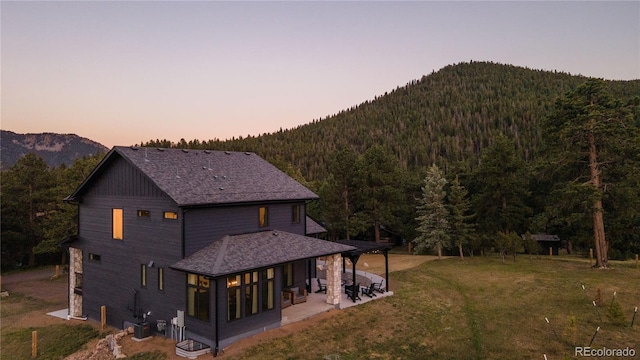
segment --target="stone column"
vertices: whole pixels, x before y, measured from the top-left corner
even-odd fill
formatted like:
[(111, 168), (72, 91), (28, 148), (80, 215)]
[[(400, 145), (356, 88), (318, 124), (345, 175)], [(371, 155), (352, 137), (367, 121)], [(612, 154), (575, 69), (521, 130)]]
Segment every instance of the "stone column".
[(75, 293), (74, 288), (80, 284), (76, 284), (77, 278), (76, 273), (82, 274), (83, 265), (82, 262), (82, 250), (70, 247), (69, 250), (70, 257), (69, 262), (69, 315), (76, 317), (82, 317), (82, 296)]
[(340, 254), (334, 254), (327, 257), (326, 265), (327, 267), (326, 271), (327, 283), (327, 298), (326, 303), (333, 305), (339, 305), (341, 298), (341, 279), (342, 275), (341, 260), (342, 258)]

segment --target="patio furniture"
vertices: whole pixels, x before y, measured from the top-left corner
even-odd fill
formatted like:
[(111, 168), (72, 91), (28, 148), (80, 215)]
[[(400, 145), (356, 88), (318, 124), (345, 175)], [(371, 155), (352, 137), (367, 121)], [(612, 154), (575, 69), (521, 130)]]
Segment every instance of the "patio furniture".
[(375, 283), (371, 283), (370, 286), (361, 288), (361, 293), (363, 296), (365, 295), (371, 298), (377, 296), (374, 291), (374, 289)]
[(290, 292), (282, 291), (281, 294), (281, 309), (287, 308), (288, 307), (292, 305), (292, 295)]
[(300, 303), (306, 302), (307, 300), (307, 292), (306, 288), (297, 287), (293, 287), (291, 288), (283, 290), (291, 294), (292, 302), (293, 305)]
[(379, 283), (375, 283), (371, 284), (375, 286), (373, 286), (373, 290), (379, 293), (384, 293), (385, 291), (382, 287), (384, 280), (384, 279)]
[(318, 289), (316, 292), (317, 293), (325, 293), (326, 295), (327, 289), (327, 285), (322, 283), (319, 277), (318, 279), (317, 277)]
[(361, 300), (360, 296), (359, 298), (359, 293), (360, 285), (359, 283), (355, 285), (346, 285), (345, 288), (345, 292), (348, 296), (351, 299), (355, 302), (357, 300)]

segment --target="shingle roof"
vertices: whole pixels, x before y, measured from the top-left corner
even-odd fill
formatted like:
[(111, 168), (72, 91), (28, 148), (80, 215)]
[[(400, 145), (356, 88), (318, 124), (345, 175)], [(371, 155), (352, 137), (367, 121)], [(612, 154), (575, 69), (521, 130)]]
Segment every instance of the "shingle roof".
[[(180, 206), (221, 204), (289, 200), (303, 200), (318, 199), (317, 195), (262, 158), (251, 152), (239, 152), (127, 147), (113, 147), (107, 158), (119, 155), (141, 171), (157, 186)], [(99, 167), (107, 162), (105, 158)], [(92, 176), (97, 173), (94, 169)], [(91, 180), (87, 180), (81, 187)]]
[(306, 234), (309, 235), (325, 233), (327, 232), (327, 230), (317, 222), (315, 220), (308, 216), (306, 216)]
[[(557, 235), (541, 234), (532, 234), (531, 236), (533, 240), (540, 241), (560, 241), (560, 239)], [(521, 234), (521, 238), (525, 239), (526, 235), (527, 234)]]
[(226, 236), (190, 256), (172, 265), (172, 269), (214, 277), (217, 277), (276, 265), (298, 260), (312, 258), (354, 250), (354, 247), (286, 232), (274, 230), (230, 236)]

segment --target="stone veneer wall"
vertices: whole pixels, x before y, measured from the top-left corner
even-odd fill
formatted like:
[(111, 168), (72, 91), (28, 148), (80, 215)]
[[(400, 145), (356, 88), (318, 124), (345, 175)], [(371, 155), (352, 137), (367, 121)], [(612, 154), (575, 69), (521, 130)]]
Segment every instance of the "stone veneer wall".
[(76, 286), (76, 273), (82, 274), (82, 268), (83, 270), (82, 261), (82, 250), (70, 247), (69, 250), (70, 257), (69, 264), (69, 314), (75, 317), (82, 317), (82, 296), (74, 293), (74, 289)]
[(335, 255), (328, 256), (326, 262), (327, 293), (327, 298), (326, 302), (331, 305), (336, 305), (340, 304), (341, 296), (341, 291), (342, 263), (340, 254), (333, 254)]

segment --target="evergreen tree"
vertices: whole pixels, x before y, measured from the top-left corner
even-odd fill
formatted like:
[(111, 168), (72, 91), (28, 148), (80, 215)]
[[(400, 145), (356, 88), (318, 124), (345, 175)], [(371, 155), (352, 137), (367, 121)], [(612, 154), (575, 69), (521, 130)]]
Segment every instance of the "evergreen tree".
[(512, 141), (503, 136), (498, 136), (491, 147), (482, 156), (480, 165), (476, 170), (474, 176), (476, 191), (473, 201), (478, 220), (479, 229), (486, 234), (495, 234), (500, 231), (506, 234), (523, 226), (526, 218), (531, 212), (526, 202), (529, 195), (528, 186), (528, 176), (526, 163), (516, 155), (515, 147)]
[(416, 253), (422, 253), (431, 248), (437, 248), (438, 258), (441, 259), (442, 253), (442, 248), (449, 248), (449, 224), (448, 219), (449, 215), (444, 203), (446, 193), (443, 189), (447, 182), (442, 172), (435, 164), (428, 168), (422, 189), (422, 197), (418, 199), (417, 211), (417, 215), (416, 219), (419, 225), (416, 230), (420, 234), (414, 240)]
[(450, 236), (453, 244), (458, 247), (460, 259), (464, 259), (463, 250), (463, 245), (467, 244), (470, 236), (474, 228), (473, 224), (468, 223), (475, 216), (467, 214), (470, 208), (470, 200), (467, 198), (468, 192), (465, 187), (461, 185), (457, 175), (452, 182), (449, 191), (448, 202)]
[(396, 214), (402, 200), (401, 173), (396, 160), (389, 152), (379, 145), (375, 145), (365, 152), (359, 162), (358, 170), (355, 175), (358, 193), (357, 198), (360, 205), (360, 212), (356, 215), (358, 219), (368, 219), (368, 223), (373, 225), (375, 242), (380, 242), (380, 225), (397, 223)]
[[(608, 267), (608, 256), (609, 244), (605, 234), (604, 214), (605, 180), (614, 188), (616, 179), (610, 176), (612, 169), (628, 161), (630, 157), (638, 157), (629, 149), (637, 149), (637, 134), (638, 128), (634, 126), (632, 113), (620, 100), (613, 97), (602, 80), (591, 79), (556, 102), (554, 110), (545, 125), (545, 129), (548, 136), (555, 167), (564, 169), (559, 181), (560, 189), (573, 190), (577, 188), (589, 199), (590, 213), (592, 221), (593, 239), (596, 255), (596, 267)], [(637, 162), (631, 168), (637, 168)]]
[(76, 160), (70, 167), (62, 167), (50, 170), (52, 181), (52, 190), (55, 195), (48, 214), (42, 219), (43, 235), (43, 239), (34, 249), (35, 254), (55, 253), (61, 251), (59, 243), (67, 237), (77, 233), (78, 210), (76, 205), (63, 202), (63, 199), (71, 194), (85, 179), (103, 158), (104, 154), (96, 154), (98, 155), (84, 157)]
[(2, 266), (18, 265), (26, 260), (28, 266), (35, 266), (35, 256), (34, 249), (44, 238), (45, 229), (42, 225), (44, 220), (54, 209), (54, 203), (62, 200), (57, 198), (53, 190), (55, 185), (49, 168), (43, 159), (33, 154), (28, 154), (21, 158), (7, 171), (3, 172), (2, 179), (1, 213), (2, 217), (1, 231), (2, 250)]

